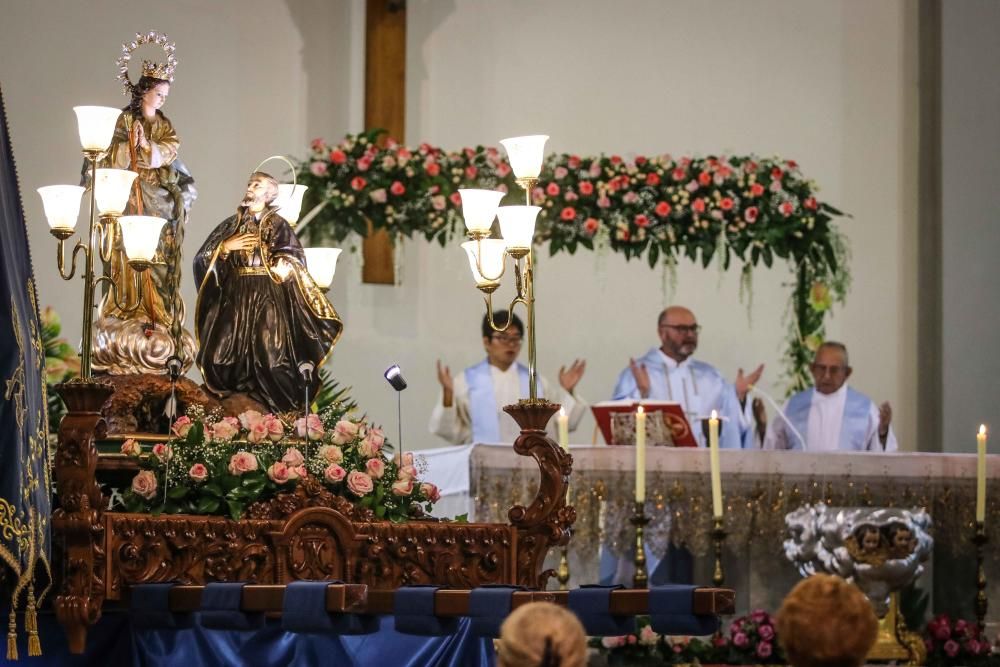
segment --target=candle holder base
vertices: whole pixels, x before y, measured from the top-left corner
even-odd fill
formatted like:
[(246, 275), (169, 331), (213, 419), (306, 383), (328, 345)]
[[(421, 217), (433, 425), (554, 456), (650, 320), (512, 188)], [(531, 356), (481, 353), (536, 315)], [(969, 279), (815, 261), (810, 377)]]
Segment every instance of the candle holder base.
[(635, 571), (633, 579), (633, 588), (648, 588), (648, 576), (646, 568), (646, 560), (644, 544), (644, 534), (645, 526), (649, 523), (649, 519), (644, 512), (644, 502), (635, 501), (634, 515), (628, 520), (634, 525), (636, 530), (634, 563), (635, 567)]
[(722, 587), (724, 580), (724, 569), (722, 559), (724, 542), (728, 534), (723, 527), (724, 523), (722, 517), (713, 517), (713, 527), (710, 533), (713, 542), (715, 559), (714, 571), (712, 580), (715, 587)]
[(988, 599), (986, 593), (987, 583), (984, 566), (984, 548), (988, 542), (984, 521), (976, 521), (972, 541), (976, 549), (977, 572), (976, 577), (976, 585), (977, 591), (974, 608), (978, 624), (981, 630), (984, 626), (985, 620), (988, 609)]

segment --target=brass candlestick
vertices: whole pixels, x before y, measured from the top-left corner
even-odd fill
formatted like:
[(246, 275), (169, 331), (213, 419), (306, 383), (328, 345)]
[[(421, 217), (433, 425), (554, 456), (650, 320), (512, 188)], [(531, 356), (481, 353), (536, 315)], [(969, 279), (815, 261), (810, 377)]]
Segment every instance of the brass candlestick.
[(560, 561), (557, 570), (557, 580), (559, 583), (559, 590), (563, 591), (568, 590), (568, 584), (570, 577), (570, 569), (568, 559), (568, 546), (562, 546), (560, 553)]
[(718, 516), (713, 518), (713, 528), (710, 534), (714, 544), (715, 564), (712, 582), (717, 587), (721, 587), (724, 582), (724, 570), (722, 561), (723, 547), (727, 533), (723, 526), (723, 517)]
[(986, 593), (987, 581), (984, 568), (984, 547), (988, 541), (984, 521), (976, 521), (975, 526), (975, 530), (972, 541), (976, 548), (977, 573), (976, 578), (976, 585), (977, 591), (975, 603), (975, 611), (979, 627), (983, 630), (988, 607), (988, 599)]
[(644, 502), (636, 501), (633, 515), (629, 520), (636, 528), (635, 551), (634, 559), (635, 571), (633, 579), (633, 588), (647, 588), (648, 584), (648, 577), (646, 569), (646, 559), (644, 545), (644, 528), (649, 523), (649, 519), (644, 512)]

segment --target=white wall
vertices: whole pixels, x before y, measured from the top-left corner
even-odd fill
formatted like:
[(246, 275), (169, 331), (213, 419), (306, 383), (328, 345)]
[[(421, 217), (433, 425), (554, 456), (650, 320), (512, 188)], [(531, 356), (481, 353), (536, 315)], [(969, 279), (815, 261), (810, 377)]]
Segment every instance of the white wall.
[[(851, 347), (855, 386), (896, 406), (896, 427), (905, 448), (913, 439), (912, 344), (914, 263), (906, 241), (913, 208), (911, 173), (914, 70), (905, 58), (910, 32), (909, 10), (902, 1), (706, 2), (527, 0), (487, 3), (470, 0), (411, 0), (408, 4), (407, 139), (454, 147), (486, 143), (519, 133), (550, 133), (550, 150), (584, 153), (755, 153), (793, 158), (823, 187), (822, 196), (855, 217), (842, 224), (853, 246), (854, 289), (831, 323), (830, 335)], [(131, 18), (140, 2), (10, 4), (0, 34), (0, 66), (29, 218), (42, 303), (57, 305), (69, 321), (80, 297), (55, 277), (52, 249), (33, 187), (73, 179), (79, 167), (70, 106), (79, 101), (120, 104), (112, 70), (119, 43), (137, 28), (157, 27), (178, 43), (177, 83), (165, 110), (181, 132), (183, 153), (201, 188), (188, 236), (188, 257), (213, 225), (231, 212), (246, 174), (260, 157), (279, 152), (304, 154), (308, 139), (320, 133), (330, 139), (359, 125), (358, 3), (252, 2), (149, 4), (139, 25)], [(410, 382), (403, 405), (407, 448), (437, 444), (424, 427), (437, 393), (432, 361), (443, 357), (455, 372), (480, 358), (479, 321), (484, 310), (461, 251), (414, 241), (403, 246), (400, 287), (360, 285), (356, 256), (343, 259), (331, 298), (347, 324), (331, 365), (369, 414), (395, 431), (395, 399), (380, 374), (390, 362), (400, 362)], [(537, 284), (540, 369), (554, 381), (558, 366), (580, 356), (589, 360), (580, 393), (594, 401), (608, 396), (619, 368), (655, 342), (655, 315), (670, 298), (664, 274), (641, 263), (583, 251), (575, 257), (541, 258)], [(699, 355), (729, 374), (762, 361), (768, 364), (763, 386), (778, 393), (789, 272), (782, 267), (755, 272), (752, 321), (739, 301), (736, 274), (681, 264), (673, 300), (693, 307), (705, 326)], [(267, 94), (254, 94), (251, 55), (261, 49), (272, 61), (261, 67), (272, 80)], [(42, 25), (53, 57), (36, 62), (26, 58)], [(100, 16), (93, 47), (77, 32), (88, 10)], [(590, 441), (592, 420), (573, 439)]]

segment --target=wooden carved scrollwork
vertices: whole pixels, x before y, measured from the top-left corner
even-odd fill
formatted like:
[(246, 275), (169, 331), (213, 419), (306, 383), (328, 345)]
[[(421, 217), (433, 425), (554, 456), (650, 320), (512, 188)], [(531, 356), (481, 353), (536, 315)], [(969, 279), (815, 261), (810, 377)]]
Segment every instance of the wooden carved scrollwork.
[(504, 411), (511, 415), (522, 428), (521, 435), (514, 441), (514, 451), (521, 455), (533, 457), (539, 467), (540, 475), (539, 487), (534, 499), (527, 507), (516, 505), (509, 510), (508, 516), (512, 525), (518, 530), (517, 567), (516, 584), (543, 589), (549, 577), (554, 576), (554, 570), (539, 571), (549, 548), (567, 544), (570, 538), (570, 529), (576, 518), (575, 509), (566, 505), (566, 495), (573, 458), (546, 435), (545, 426), (559, 409), (559, 405), (542, 401), (524, 400), (515, 405), (504, 406)]
[(59, 504), (52, 517), (53, 528), (62, 536), (65, 563), (62, 589), (53, 602), (57, 617), (66, 630), (70, 651), (83, 652), (87, 627), (99, 620), (105, 596), (105, 579), (106, 559), (104, 526), (102, 518), (103, 498), (95, 478), (97, 463), (96, 440), (104, 437), (106, 426), (100, 412), (101, 406), (114, 390), (110, 386), (97, 382), (75, 381), (59, 385), (58, 390), (69, 410), (60, 424), (58, 446), (55, 458), (55, 467)]

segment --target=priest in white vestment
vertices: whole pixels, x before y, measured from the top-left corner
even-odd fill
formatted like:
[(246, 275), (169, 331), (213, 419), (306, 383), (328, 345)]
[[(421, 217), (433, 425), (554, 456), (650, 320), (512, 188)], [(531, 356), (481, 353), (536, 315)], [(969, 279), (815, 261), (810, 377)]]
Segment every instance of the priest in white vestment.
[(752, 406), (746, 397), (749, 386), (757, 382), (763, 371), (763, 364), (746, 377), (741, 368), (734, 384), (727, 382), (720, 372), (710, 364), (690, 358), (697, 347), (700, 328), (693, 313), (689, 309), (679, 306), (670, 306), (659, 315), (657, 324), (661, 346), (652, 348), (637, 360), (631, 358), (629, 367), (622, 371), (613, 392), (613, 399), (650, 399), (680, 403), (689, 421), (699, 446), (706, 447), (706, 438), (700, 423), (715, 409), (723, 419), (720, 435), (720, 448), (752, 448), (754, 436)]
[[(513, 314), (511, 324), (505, 332), (495, 332), (485, 316), (482, 324), (483, 344), (488, 358), (453, 377), (449, 368), (438, 361), (437, 369), (442, 391), (430, 418), (429, 430), (452, 444), (483, 443), (512, 443), (520, 434), (520, 426), (501, 408), (529, 397), (528, 368), (516, 361), (523, 343), (524, 328), (520, 319)], [(573, 393), (585, 370), (585, 361), (577, 360), (567, 369), (562, 367), (559, 374), (559, 391), (553, 394), (549, 383), (539, 375), (538, 395), (561, 404), (569, 418), (569, 430), (574, 430), (586, 411), (588, 404)], [(508, 311), (496, 311), (493, 316), (495, 325), (503, 328), (508, 322)], [(556, 439), (556, 419), (551, 419), (548, 428), (550, 436)]]
[(897, 451), (898, 444), (891, 426), (891, 407), (887, 402), (878, 407), (870, 398), (848, 386), (847, 381), (851, 374), (846, 347), (842, 343), (826, 342), (820, 346), (810, 368), (814, 378), (814, 387), (798, 393), (789, 398), (782, 410), (784, 417), (777, 415), (771, 421), (763, 444), (764, 449), (792, 449), (814, 451)]

